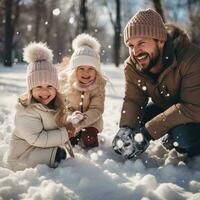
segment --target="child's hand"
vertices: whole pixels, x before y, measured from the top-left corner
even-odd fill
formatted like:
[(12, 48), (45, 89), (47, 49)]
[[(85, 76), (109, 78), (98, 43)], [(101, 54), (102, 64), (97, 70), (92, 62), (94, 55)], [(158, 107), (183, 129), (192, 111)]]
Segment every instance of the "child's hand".
[(76, 131), (75, 127), (71, 124), (73, 123), (67, 123), (66, 127), (68, 134), (69, 140), (71, 137), (75, 137)]
[(80, 112), (81, 111), (76, 111), (72, 113), (72, 114), (68, 119), (68, 121), (72, 123), (74, 125), (76, 125), (81, 121), (86, 118), (86, 115), (85, 114)]

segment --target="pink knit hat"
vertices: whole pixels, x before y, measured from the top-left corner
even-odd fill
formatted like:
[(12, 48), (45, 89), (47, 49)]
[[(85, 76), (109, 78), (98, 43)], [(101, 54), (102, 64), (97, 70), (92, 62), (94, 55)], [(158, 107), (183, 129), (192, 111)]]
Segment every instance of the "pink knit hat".
[(50, 85), (57, 89), (58, 91), (59, 87), (58, 82), (58, 77), (56, 68), (53, 66), (52, 61), (53, 56), (52, 51), (46, 45), (46, 44), (39, 42), (40, 43), (33, 42), (28, 45), (28, 46), (24, 48), (24, 52), (23, 54), (24, 60), (28, 62), (29, 64), (27, 68), (27, 75), (26, 79), (27, 83), (27, 87), (28, 91), (29, 91), (35, 87), (38, 86), (45, 84)]
[(127, 42), (130, 38), (135, 37), (145, 37), (157, 39), (161, 41), (166, 41), (167, 37), (167, 31), (166, 31), (164, 23), (160, 15), (155, 11), (151, 9), (146, 9), (148, 10), (143, 10), (136, 13), (130, 20), (126, 26), (124, 30), (124, 41), (126, 45), (127, 43)]

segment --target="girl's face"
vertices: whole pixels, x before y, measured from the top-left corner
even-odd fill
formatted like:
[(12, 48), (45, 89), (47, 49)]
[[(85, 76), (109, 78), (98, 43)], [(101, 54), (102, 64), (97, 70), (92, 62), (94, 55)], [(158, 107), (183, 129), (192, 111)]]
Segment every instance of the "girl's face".
[(93, 67), (89, 66), (79, 66), (76, 72), (76, 76), (79, 82), (85, 84), (92, 82), (96, 79), (96, 71)]
[(56, 90), (53, 86), (49, 85), (40, 85), (42, 86), (38, 86), (32, 89), (32, 95), (34, 98), (35, 99), (39, 102), (44, 105), (47, 105), (55, 98), (56, 94)]

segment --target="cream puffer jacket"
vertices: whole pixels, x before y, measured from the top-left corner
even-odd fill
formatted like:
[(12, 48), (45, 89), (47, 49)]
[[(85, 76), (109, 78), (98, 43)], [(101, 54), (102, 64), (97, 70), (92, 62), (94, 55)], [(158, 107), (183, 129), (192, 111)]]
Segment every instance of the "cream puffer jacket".
[(22, 170), (28, 167), (34, 167), (38, 164), (46, 164), (51, 167), (55, 167), (55, 157), (58, 146), (64, 145), (68, 140), (68, 134), (66, 128), (57, 126), (54, 119), (55, 111), (46, 107), (39, 103), (35, 103), (25, 107), (19, 102), (16, 107), (15, 123), (15, 127), (13, 133), (11, 137), (9, 149), (7, 153), (7, 161), (8, 167), (14, 170)]

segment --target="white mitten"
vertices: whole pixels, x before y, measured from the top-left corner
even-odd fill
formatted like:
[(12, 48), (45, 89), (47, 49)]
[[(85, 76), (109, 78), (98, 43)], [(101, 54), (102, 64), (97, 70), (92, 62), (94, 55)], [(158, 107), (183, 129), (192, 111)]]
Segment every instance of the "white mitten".
[(76, 125), (77, 124), (85, 118), (85, 114), (84, 114), (79, 111), (74, 111), (76, 112), (73, 112), (71, 116), (68, 117), (68, 121), (72, 123), (74, 125)]

